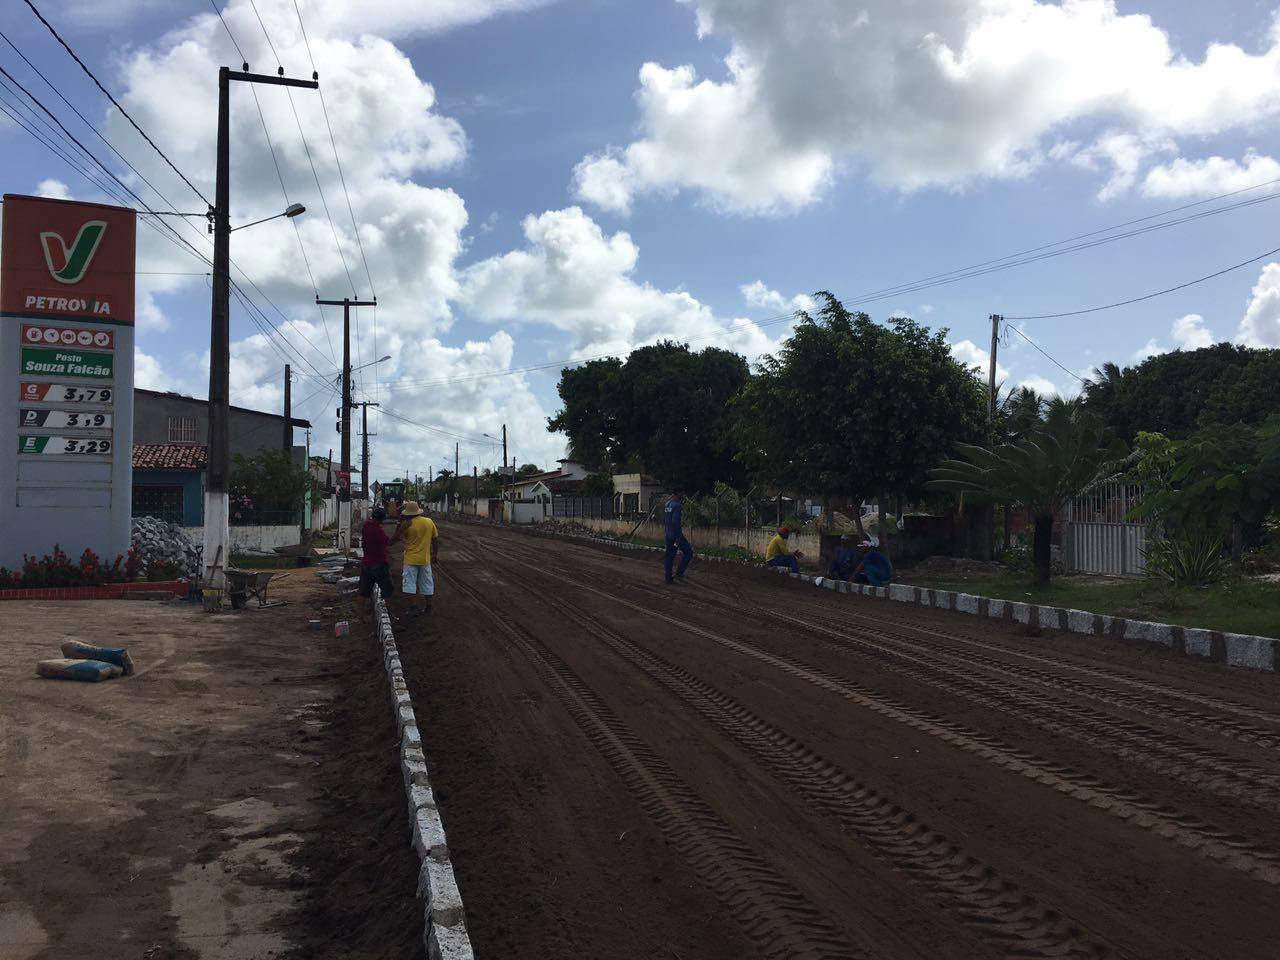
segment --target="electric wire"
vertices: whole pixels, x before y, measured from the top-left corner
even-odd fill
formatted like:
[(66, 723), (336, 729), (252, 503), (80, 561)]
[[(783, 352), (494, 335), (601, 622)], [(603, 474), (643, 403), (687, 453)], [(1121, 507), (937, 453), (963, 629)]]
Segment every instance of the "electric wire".
[(248, 62), (235, 37), (225, 19), (215, 0), (209, 0), (212, 7), (221, 22), (223, 27), (231, 41), (246, 71), (248, 67)]
[(1090, 382), (1069, 369), (1046, 351), (1037, 343), (1025, 334), (1021, 329), (1006, 323), (1005, 330), (1011, 330), (1017, 334), (1051, 362), (1060, 369), (1083, 384)]
[(195, 186), (142, 129), (127, 111), (104, 86), (47, 19), (43, 15), (32, 0), (23, 0), (46, 28), (99, 89), (143, 138), (190, 189), (208, 205), (213, 206), (200, 190)]

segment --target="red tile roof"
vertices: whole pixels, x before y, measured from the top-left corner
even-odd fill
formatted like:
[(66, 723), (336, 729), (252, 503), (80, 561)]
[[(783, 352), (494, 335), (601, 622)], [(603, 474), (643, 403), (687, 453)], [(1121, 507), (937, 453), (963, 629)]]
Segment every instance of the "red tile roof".
[(207, 464), (206, 446), (196, 444), (158, 443), (156, 444), (137, 444), (133, 445), (132, 464), (134, 470), (204, 470)]

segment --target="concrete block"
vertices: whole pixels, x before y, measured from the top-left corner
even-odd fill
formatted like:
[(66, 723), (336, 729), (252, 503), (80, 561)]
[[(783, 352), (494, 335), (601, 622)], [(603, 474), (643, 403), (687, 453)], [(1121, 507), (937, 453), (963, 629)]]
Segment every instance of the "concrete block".
[(423, 899), (431, 924), (452, 927), (464, 921), (463, 903), (450, 862), (428, 858), (423, 863), (419, 872), (418, 895)]
[(890, 587), (877, 586), (875, 587), (869, 587), (869, 594), (879, 598), (885, 598), (889, 596)]
[(904, 585), (894, 584), (889, 587), (889, 599), (894, 601), (903, 602), (915, 602), (915, 588), (910, 586)]
[(1017, 622), (1024, 624), (1029, 624), (1031, 615), (1031, 605), (1019, 602), (1011, 602), (1012, 618)]
[(1063, 629), (1063, 611), (1055, 607), (1042, 605), (1037, 608), (1038, 626), (1044, 629), (1051, 629), (1058, 630)]
[(1159, 644), (1171, 648), (1173, 644), (1173, 629), (1170, 625), (1140, 621), (1130, 621), (1126, 622), (1124, 630), (1124, 639), (1131, 640), (1137, 640)]
[(422, 742), (420, 733), (416, 724), (404, 726), (402, 732), (402, 753), (409, 749), (416, 749), (420, 754), (422, 750)]
[(429, 788), (428, 771), (425, 761), (402, 759), (402, 772), (408, 792), (410, 785), (417, 785)]
[(1111, 636), (1115, 630), (1116, 624), (1116, 618), (1106, 615), (1101, 616), (1100, 636)]
[(426, 807), (435, 808), (436, 806), (433, 793), (429, 786), (410, 782), (406, 791), (409, 804), (413, 812)]
[(474, 955), (464, 923), (451, 926), (428, 924), (424, 937), (428, 960), (474, 960)]
[(1183, 632), (1186, 655), (1210, 658), (1212, 654), (1212, 639), (1213, 631), (1197, 628), (1185, 628)]
[(830, 578), (819, 578), (822, 583), (822, 587), (829, 590), (836, 591), (840, 582)]
[(964, 593), (958, 593), (955, 597), (955, 609), (960, 612), (975, 615), (979, 613), (979, 598), (975, 596)]
[(1229, 633), (1225, 633), (1226, 662), (1230, 666), (1271, 671), (1275, 670), (1275, 641), (1270, 638)]
[(416, 717), (411, 706), (402, 706), (397, 707), (397, 722), (398, 728), (402, 734), (409, 727), (417, 727)]
[(393, 701), (397, 704), (397, 708), (402, 707), (411, 708), (411, 696), (401, 683), (400, 689), (393, 685)]
[(933, 590), (933, 607), (941, 609), (952, 609), (955, 595), (952, 591)]
[(1096, 615), (1085, 611), (1071, 609), (1066, 611), (1066, 629), (1073, 633), (1090, 634), (1095, 632)]
[(447, 850), (443, 824), (435, 807), (422, 807), (415, 810), (413, 833), (413, 847), (421, 859), (425, 860), (432, 856), (434, 851), (438, 851), (440, 856), (447, 856)]

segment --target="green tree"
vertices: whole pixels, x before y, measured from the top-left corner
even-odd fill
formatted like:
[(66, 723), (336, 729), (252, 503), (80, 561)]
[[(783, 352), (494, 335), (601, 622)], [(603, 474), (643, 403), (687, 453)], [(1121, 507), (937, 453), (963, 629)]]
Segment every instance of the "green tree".
[(251, 458), (239, 453), (234, 457), (229, 478), (229, 488), (231, 495), (247, 508), (257, 511), (290, 511), (298, 509), (302, 504), (310, 479), (307, 471), (295, 463), (291, 454), (281, 449), (263, 449)]
[(993, 450), (969, 444), (956, 444), (957, 459), (949, 460), (930, 472), (929, 488), (981, 501), (1025, 506), (1034, 521), (1033, 561), (1035, 583), (1048, 584), (1051, 573), (1051, 543), (1055, 518), (1066, 502), (1087, 492), (1118, 471), (1125, 455), (1125, 444), (1112, 438), (1102, 420), (1077, 401), (1056, 398), (1048, 403), (1044, 420), (1021, 439), (999, 445)]
[(1254, 350), (1226, 342), (1193, 351), (1176, 351), (1151, 357), (1138, 365), (1122, 369), (1112, 362), (1097, 368), (1084, 390), (1086, 402), (1122, 440), (1132, 443), (1141, 432), (1160, 433), (1173, 439), (1184, 439), (1204, 425), (1242, 423), (1257, 427), (1271, 414), (1280, 413), (1280, 392), (1274, 388), (1280, 376), (1280, 350)]
[(915, 496), (922, 492), (928, 470), (938, 463), (956, 439), (979, 440), (985, 435), (985, 390), (968, 369), (951, 356), (945, 331), (932, 332), (907, 318), (892, 318), (887, 326), (876, 324), (864, 313), (851, 314), (830, 293), (819, 293), (823, 306), (816, 316), (800, 313), (798, 325), (776, 356), (766, 356), (734, 406), (738, 456), (761, 482), (783, 489), (796, 489), (828, 496), (846, 496), (853, 502), (889, 494)]
[(685, 345), (666, 342), (634, 350), (625, 361), (599, 361), (562, 372), (559, 388), (563, 409), (547, 423), (551, 430), (563, 430), (569, 437), (570, 449), (589, 466), (603, 473), (627, 465), (639, 467), (670, 488), (682, 488), (691, 493), (712, 490), (717, 480), (736, 485), (744, 478), (741, 465), (734, 460), (728, 404), (751, 376), (744, 357), (715, 347), (693, 352)]

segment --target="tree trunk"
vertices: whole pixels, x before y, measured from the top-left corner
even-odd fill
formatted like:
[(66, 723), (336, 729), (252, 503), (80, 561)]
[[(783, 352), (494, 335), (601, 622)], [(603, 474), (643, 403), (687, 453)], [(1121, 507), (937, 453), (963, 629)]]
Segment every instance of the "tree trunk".
[(859, 536), (859, 542), (866, 541), (868, 538), (864, 527), (860, 510), (861, 503), (859, 497), (859, 501), (855, 503), (855, 507), (854, 516), (855, 526)]
[(1009, 504), (1005, 504), (1003, 510), (1004, 521), (1003, 538), (1003, 550), (1008, 551), (1011, 546), (1011, 530), (1012, 508)]
[(877, 507), (878, 511), (877, 523), (878, 543), (879, 551), (887, 558), (891, 559), (888, 532), (885, 517), (885, 506), (888, 501), (888, 493), (879, 495)]
[(824, 493), (823, 503), (824, 529), (828, 532), (832, 531), (833, 527), (831, 515), (831, 506), (830, 508), (831, 499), (830, 495)]
[(1038, 515), (1034, 518), (1033, 560), (1034, 564), (1034, 584), (1039, 585), (1046, 585), (1050, 582), (1051, 570), (1051, 544), (1054, 522), (1054, 516), (1050, 514), (1042, 516)]

